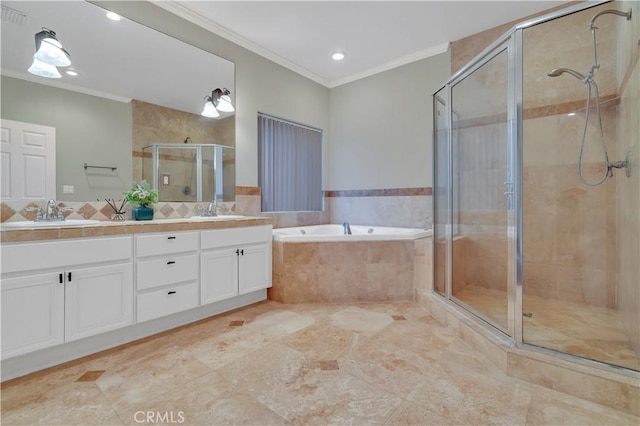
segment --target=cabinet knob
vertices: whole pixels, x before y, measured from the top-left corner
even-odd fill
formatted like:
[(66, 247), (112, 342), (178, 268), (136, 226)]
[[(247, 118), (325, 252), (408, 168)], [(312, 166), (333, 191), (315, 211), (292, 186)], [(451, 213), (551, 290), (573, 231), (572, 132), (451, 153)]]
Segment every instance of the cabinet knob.
[(169, 295), (176, 294), (176, 293), (177, 292), (172, 290), (167, 293)]

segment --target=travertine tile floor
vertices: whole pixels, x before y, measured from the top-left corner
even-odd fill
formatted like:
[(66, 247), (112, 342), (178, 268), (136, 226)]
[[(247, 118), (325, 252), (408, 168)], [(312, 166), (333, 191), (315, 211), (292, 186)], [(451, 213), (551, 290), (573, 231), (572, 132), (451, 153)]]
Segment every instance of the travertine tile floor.
[(1, 420), (3, 425), (26, 424), (145, 424), (148, 420), (171, 424), (206, 425), (241, 424), (255, 425), (314, 424), (411, 424), (420, 425), (541, 424), (600, 425), (623, 424), (639, 425), (639, 418), (507, 377), (490, 362), (413, 303), (386, 303), (347, 305), (281, 305), (274, 302), (265, 302), (227, 315), (214, 318), (44, 372), (3, 384)]
[[(530, 313), (532, 317), (523, 317), (523, 333), (525, 342), (542, 347), (576, 355), (640, 371), (640, 358), (638, 353), (634, 351), (623, 327), (619, 312), (613, 309), (539, 297), (525, 294), (523, 298), (523, 312)], [(472, 307), (501, 324), (506, 324), (507, 308), (507, 292), (470, 285), (458, 292), (455, 297), (467, 305)]]

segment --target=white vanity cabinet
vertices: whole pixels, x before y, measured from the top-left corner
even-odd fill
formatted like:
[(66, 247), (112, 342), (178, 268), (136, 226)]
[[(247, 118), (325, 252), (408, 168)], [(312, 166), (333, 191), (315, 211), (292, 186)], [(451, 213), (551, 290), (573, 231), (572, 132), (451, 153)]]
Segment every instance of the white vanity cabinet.
[(137, 323), (142, 322), (190, 309), (199, 306), (199, 232), (184, 231), (186, 232), (158, 233), (143, 235), (136, 235), (136, 277), (137, 299)]
[(271, 287), (271, 251), (272, 229), (270, 225), (260, 226), (202, 231), (201, 236), (200, 273), (201, 277), (200, 296), (202, 305), (208, 304), (254, 291)]
[(2, 280), (1, 284), (2, 330), (2, 359), (123, 327), (133, 323), (133, 299), (132, 236), (92, 238), (25, 243), (2, 244)]

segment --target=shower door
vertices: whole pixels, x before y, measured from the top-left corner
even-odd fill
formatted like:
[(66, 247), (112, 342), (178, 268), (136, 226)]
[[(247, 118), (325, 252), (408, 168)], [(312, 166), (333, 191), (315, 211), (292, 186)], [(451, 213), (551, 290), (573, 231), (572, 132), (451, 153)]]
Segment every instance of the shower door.
[[(448, 168), (448, 197), (446, 207), (449, 236), (440, 250), (446, 253), (435, 254), (435, 268), (440, 264), (454, 265), (436, 272), (435, 290), (444, 293), (440, 287), (443, 280), (448, 283), (447, 296), (506, 334), (513, 335), (512, 313), (513, 303), (508, 303), (513, 293), (509, 278), (513, 269), (508, 230), (508, 207), (514, 187), (509, 168), (511, 151), (508, 143), (509, 119), (508, 81), (513, 83), (508, 64), (509, 43), (499, 47), (483, 61), (453, 82), (450, 87), (449, 138), (436, 139), (436, 161), (446, 161)], [(444, 175), (436, 170), (435, 184), (441, 186)], [(436, 230), (435, 237), (437, 251), (439, 234)], [(441, 220), (436, 216), (436, 228)], [(435, 200), (437, 213), (439, 200)]]

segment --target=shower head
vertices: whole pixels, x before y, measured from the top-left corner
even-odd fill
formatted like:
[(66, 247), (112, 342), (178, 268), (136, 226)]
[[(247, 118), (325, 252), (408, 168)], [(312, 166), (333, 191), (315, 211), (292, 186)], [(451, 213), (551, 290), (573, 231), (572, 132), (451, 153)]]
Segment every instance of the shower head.
[(597, 29), (597, 27), (595, 27), (595, 22), (597, 18), (605, 14), (613, 14), (618, 16), (625, 17), (627, 21), (631, 20), (632, 14), (632, 9), (630, 9), (626, 12), (621, 11), (613, 9), (609, 9), (611, 10), (605, 10), (598, 13), (592, 17), (589, 23), (589, 29), (592, 30)]
[(550, 71), (547, 75), (547, 76), (552, 77), (556, 77), (562, 75), (563, 73), (567, 73), (582, 81), (586, 83), (587, 81), (587, 77), (580, 73), (574, 70), (566, 68), (557, 68)]

